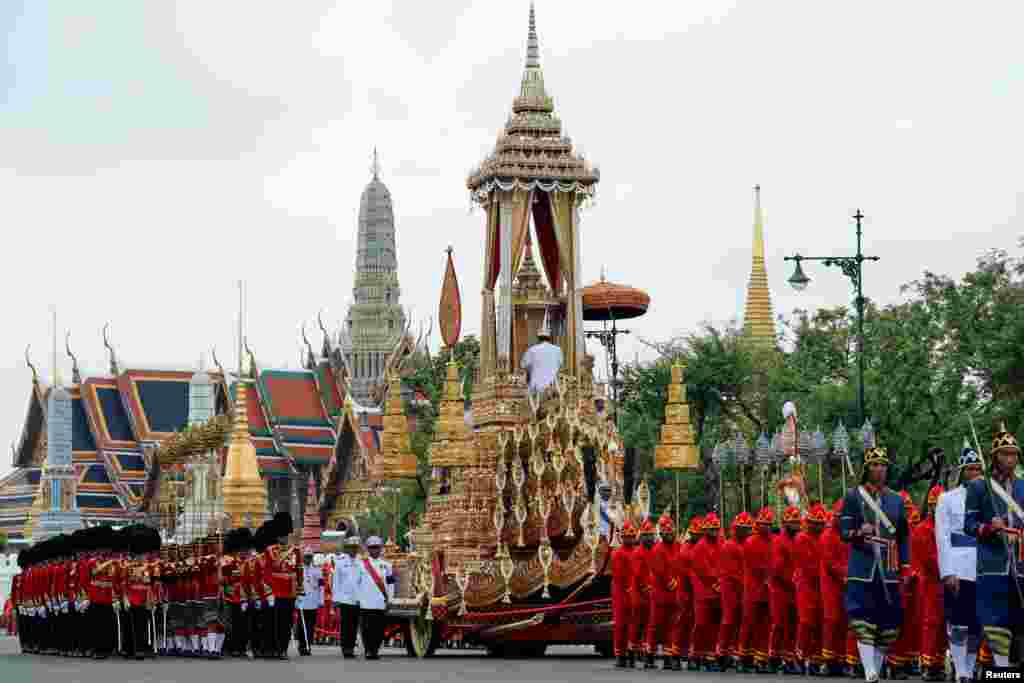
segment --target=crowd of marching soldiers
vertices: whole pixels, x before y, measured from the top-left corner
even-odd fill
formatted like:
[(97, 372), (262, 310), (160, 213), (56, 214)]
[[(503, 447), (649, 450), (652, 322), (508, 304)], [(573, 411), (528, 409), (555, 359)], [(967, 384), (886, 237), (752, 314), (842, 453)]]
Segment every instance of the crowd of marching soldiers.
[(122, 528), (92, 527), (43, 541), (19, 553), (21, 572), (13, 578), (11, 596), (22, 651), (28, 653), (104, 659), (116, 654), (135, 659), (162, 656), (218, 659), (226, 656), (286, 659), (292, 633), (296, 597), (302, 593), (303, 565), (300, 549), (286, 545), (293, 528), (290, 515), (281, 512), (254, 532), (242, 528), (189, 545), (162, 545), (158, 532), (143, 525)]
[[(897, 495), (884, 487), (885, 451), (879, 448), (867, 463), (882, 471), (882, 482), (873, 489), (868, 481), (853, 489), (829, 510), (817, 502), (805, 509), (785, 507), (778, 529), (774, 510), (765, 506), (755, 516), (743, 511), (734, 518), (726, 535), (715, 512), (691, 519), (685, 533), (678, 534), (667, 512), (654, 524), (647, 518), (639, 527), (627, 520), (622, 529), (623, 544), (612, 557), (615, 667), (655, 669), (660, 646), (664, 669), (718, 672), (734, 669), (741, 673), (777, 673), (861, 677), (873, 682), (885, 672), (890, 679), (946, 680), (946, 654), (960, 620), (950, 615), (949, 587), (955, 572), (941, 566), (933, 513), (944, 488), (935, 485), (927, 495), (924, 517), (905, 492)], [(888, 554), (881, 554), (894, 577), (901, 614), (888, 642), (877, 631), (872, 639), (857, 631), (866, 624), (851, 612), (884, 573), (866, 583), (853, 582), (851, 552), (857, 552), (857, 531), (844, 533), (839, 517), (865, 488), (892, 498), (896, 512), (889, 515), (906, 521), (898, 541), (888, 541)], [(960, 682), (980, 675), (973, 662), (984, 668), (1007, 647), (997, 646), (998, 632), (984, 627), (985, 640), (975, 644), (966, 676), (954, 646), (952, 650)], [(967, 493), (967, 520), (971, 519), (972, 492), (982, 492), (980, 476), (980, 460), (972, 448), (961, 455), (962, 487)], [(963, 535), (964, 491), (959, 491), (959, 529), (952, 536)], [(974, 577), (959, 582), (961, 599)], [(862, 647), (866, 642), (879, 644), (876, 649)]]

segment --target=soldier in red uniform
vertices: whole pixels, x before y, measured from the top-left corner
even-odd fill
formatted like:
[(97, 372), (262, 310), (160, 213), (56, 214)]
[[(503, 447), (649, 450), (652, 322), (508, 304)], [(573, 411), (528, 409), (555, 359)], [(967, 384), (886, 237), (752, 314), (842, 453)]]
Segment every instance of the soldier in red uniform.
[(641, 545), (634, 550), (631, 557), (631, 562), (633, 585), (631, 593), (632, 617), (631, 622), (630, 639), (631, 667), (635, 662), (636, 658), (642, 655), (647, 620), (649, 616), (650, 584), (650, 578), (648, 564), (648, 555), (655, 542), (655, 530), (649, 519), (643, 522), (640, 529)]
[(782, 664), (786, 674), (800, 674), (801, 670), (796, 661), (795, 642), (797, 620), (794, 577), (795, 572), (794, 543), (795, 538), (800, 529), (801, 513), (798, 507), (790, 506), (783, 511), (783, 531), (776, 536), (773, 542), (771, 576), (769, 584), (769, 599), (772, 625), (771, 644), (771, 655), (773, 659), (773, 665)]
[(269, 573), (274, 603), (273, 608), (274, 638), (270, 656), (286, 661), (292, 633), (294, 607), (299, 583), (298, 576), (302, 566), (301, 557), (296, 558), (286, 545), (286, 540), (293, 530), (292, 516), (286, 512), (280, 512), (270, 522), (274, 541), (264, 552), (263, 564), (265, 572)]
[[(9, 627), (9, 634), (16, 635), (19, 639), (19, 645), (21, 652), (25, 653), (25, 643), (24, 639), (22, 610), (24, 609), (24, 601), (23, 594), (24, 586), (23, 582), (24, 578), (23, 574), (19, 573), (14, 575), (12, 579), (10, 596), (12, 611), (12, 617), (13, 622)], [(20, 569), (24, 570), (24, 559), (19, 552), (18, 563)]]
[[(636, 546), (636, 529), (632, 522), (627, 519), (621, 531), (623, 544), (612, 553), (612, 604), (614, 625), (613, 644), (617, 668), (626, 668), (629, 664), (630, 643), (629, 639), (630, 613), (630, 592), (632, 588), (632, 555)], [(332, 585), (327, 581), (327, 586)]]
[(721, 601), (718, 571), (718, 556), (721, 549), (720, 538), (721, 526), (717, 513), (711, 512), (706, 515), (703, 524), (703, 538), (695, 547), (691, 555), (691, 574), (694, 590), (694, 603), (695, 611), (694, 626), (691, 638), (691, 661), (696, 658), (703, 663), (703, 670), (717, 673), (720, 669), (716, 655), (716, 642), (721, 616)]
[(223, 583), (223, 597), (227, 606), (229, 629), (225, 638), (223, 652), (230, 657), (241, 657), (246, 643), (245, 613), (242, 609), (243, 602), (246, 598), (243, 586), (242, 563), (241, 553), (249, 541), (250, 531), (245, 527), (228, 532), (224, 540), (223, 555), (221, 562), (221, 576)]
[(94, 544), (98, 551), (88, 564), (89, 578), (89, 597), (91, 613), (90, 626), (93, 639), (93, 656), (97, 659), (106, 659), (114, 652), (117, 640), (117, 622), (113, 611), (114, 595), (114, 584), (116, 577), (116, 562), (110, 551), (115, 547), (116, 541), (113, 530), (108, 527), (97, 527)]
[[(911, 551), (910, 581), (900, 585), (904, 610), (903, 623), (898, 636), (891, 646), (885, 658), (889, 671), (888, 678), (892, 680), (906, 680), (912, 676), (918, 676), (918, 661), (920, 654), (921, 632), (920, 610), (918, 605), (919, 585), (918, 565)], [(903, 500), (911, 537), (914, 530), (920, 522), (920, 514), (907, 491), (902, 491), (899, 495)]]
[(806, 517), (807, 528), (796, 536), (793, 545), (793, 551), (795, 568), (794, 581), (798, 618), (796, 646), (799, 667), (809, 666), (812, 673), (820, 673), (823, 664), (822, 649), (822, 626), (823, 618), (820, 575), (821, 536), (827, 521), (826, 511), (821, 504), (814, 504)]
[(845, 668), (848, 633), (848, 625), (845, 607), (845, 588), (849, 549), (848, 544), (843, 543), (839, 535), (839, 522), (838, 515), (843, 505), (840, 498), (833, 507), (831, 520), (819, 539), (819, 576), (821, 588), (822, 616), (822, 664), (821, 673), (825, 675), (836, 676), (841, 674)]
[(944, 590), (939, 570), (934, 511), (939, 497), (944, 491), (942, 486), (936, 485), (929, 491), (926, 501), (926, 517), (913, 531), (911, 537), (911, 564), (916, 565), (918, 598), (920, 609), (920, 622), (922, 626), (921, 643), (921, 665), (925, 681), (945, 681), (945, 655), (948, 645), (945, 624), (944, 601)]
[(770, 630), (770, 617), (768, 583), (771, 567), (774, 513), (770, 507), (763, 507), (755, 520), (756, 531), (742, 543), (743, 559), (743, 592), (742, 615), (738, 649), (742, 659), (737, 671), (772, 673), (769, 664)]
[(722, 619), (718, 634), (717, 654), (719, 666), (724, 671), (733, 666), (739, 671), (743, 666), (738, 637), (742, 617), (744, 578), (743, 555), (743, 547), (753, 528), (753, 518), (744, 510), (732, 522), (730, 538), (723, 543), (719, 556), (718, 571), (721, 590), (722, 610)]
[(688, 661), (688, 670), (699, 670), (699, 661), (690, 658), (690, 638), (692, 633), (694, 616), (692, 572), (691, 562), (693, 549), (703, 536), (702, 524), (703, 520), (700, 516), (694, 516), (690, 521), (685, 541), (677, 544), (677, 550), (675, 558), (676, 573), (679, 583), (677, 591), (677, 610), (673, 625), (673, 647), (679, 653), (680, 661), (685, 657)]
[(675, 532), (672, 518), (666, 512), (658, 519), (658, 528), (661, 541), (648, 552), (648, 565), (650, 573), (651, 595), (649, 616), (647, 626), (645, 649), (646, 658), (645, 669), (653, 668), (659, 642), (662, 646), (664, 658), (663, 670), (682, 670), (671, 636), (671, 628), (677, 607), (677, 596), (678, 582), (675, 558), (676, 553)]

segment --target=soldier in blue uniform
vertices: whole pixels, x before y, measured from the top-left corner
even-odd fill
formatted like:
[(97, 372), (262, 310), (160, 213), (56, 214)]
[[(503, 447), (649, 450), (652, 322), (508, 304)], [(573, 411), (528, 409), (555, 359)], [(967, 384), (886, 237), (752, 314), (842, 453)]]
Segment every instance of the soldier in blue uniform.
[(846, 604), (851, 630), (855, 635), (867, 682), (877, 681), (886, 650), (897, 638), (903, 622), (903, 610), (899, 583), (910, 581), (909, 531), (902, 498), (885, 486), (889, 461), (885, 448), (874, 447), (866, 449), (861, 484), (846, 493), (840, 515), (840, 533), (843, 541), (851, 544), (846, 599)]
[(1024, 592), (1024, 551), (1021, 546), (1024, 528), (1024, 482), (1014, 477), (1020, 452), (1017, 439), (1002, 426), (993, 439), (991, 453), (991, 478), (977, 479), (968, 484), (965, 508), (965, 533), (978, 538), (977, 556), (976, 614), (997, 666), (1008, 667), (1013, 630), (1024, 625), (1024, 608), (1021, 597)]

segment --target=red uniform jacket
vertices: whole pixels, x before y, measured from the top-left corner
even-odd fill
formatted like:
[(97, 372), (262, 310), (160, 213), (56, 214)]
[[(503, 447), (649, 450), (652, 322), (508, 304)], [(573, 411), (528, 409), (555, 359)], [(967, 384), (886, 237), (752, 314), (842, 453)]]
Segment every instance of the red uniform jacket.
[(768, 583), (771, 571), (772, 547), (772, 537), (756, 532), (746, 539), (742, 547), (744, 572), (743, 600), (747, 603), (753, 603), (768, 602)]
[(239, 604), (245, 599), (242, 585), (243, 580), (241, 563), (237, 557), (233, 555), (227, 555), (223, 557), (221, 564), (221, 574), (223, 582), (224, 597), (225, 601), (231, 604)]
[(911, 535), (912, 572), (918, 576), (918, 589), (922, 607), (921, 617), (924, 622), (931, 624), (942, 623), (945, 617), (943, 608), (944, 590), (939, 573), (934, 523), (934, 519), (929, 517), (915, 527)]
[(675, 557), (676, 574), (679, 580), (679, 587), (677, 591), (678, 603), (683, 611), (692, 610), (693, 594), (693, 585), (691, 575), (691, 555), (695, 544), (687, 543), (677, 544), (677, 551)]
[(844, 621), (846, 617), (845, 606), (845, 592), (850, 548), (850, 544), (843, 542), (837, 527), (829, 526), (823, 533), (819, 542), (819, 574), (821, 585), (821, 595), (825, 622)]
[(198, 578), (200, 586), (200, 595), (202, 599), (219, 599), (221, 584), (219, 570), (219, 564), (217, 556), (211, 555), (201, 559), (198, 569)]
[(12, 578), (10, 597), (14, 609), (17, 609), (22, 603), (22, 598), (21, 594), (22, 590), (22, 584), (23, 576), (20, 574), (15, 574)]
[(279, 546), (272, 546), (263, 553), (263, 571), (269, 575), (269, 581), (274, 598), (284, 599), (295, 598), (297, 593), (295, 568), (292, 561), (291, 554), (287, 549)]
[(89, 561), (90, 588), (89, 599), (93, 604), (102, 605), (112, 605), (114, 597), (114, 586), (116, 579), (116, 570), (115, 561), (109, 559), (99, 560), (95, 558)]
[(738, 605), (742, 603), (744, 578), (744, 566), (743, 545), (733, 537), (723, 543), (718, 556), (718, 574), (723, 601), (727, 601), (733, 604)]
[(769, 593), (789, 595), (791, 600), (795, 589), (794, 581), (793, 581), (796, 568), (794, 554), (794, 540), (784, 531), (774, 537), (772, 544), (772, 552), (771, 575), (769, 586)]
[(704, 537), (694, 546), (690, 553), (691, 563), (691, 578), (694, 596), (694, 601), (715, 600), (720, 598), (719, 592), (715, 588), (718, 578), (718, 555), (721, 551), (721, 547), (718, 541), (713, 542), (709, 541), (708, 537)]
[(675, 602), (677, 598), (676, 593), (678, 586), (678, 581), (674, 559), (676, 552), (676, 544), (662, 542), (656, 544), (648, 554), (648, 566), (650, 574), (650, 583), (652, 587), (652, 600), (662, 604)]
[(651, 587), (647, 557), (650, 551), (641, 545), (638, 545), (631, 555), (631, 573), (633, 582), (631, 595), (633, 607), (646, 609), (649, 599)]
[(140, 561), (127, 563), (125, 577), (125, 583), (128, 603), (132, 607), (144, 607), (149, 605), (151, 576), (145, 563)]
[[(612, 592), (613, 602), (617, 604), (626, 604), (632, 583), (632, 555), (634, 550), (633, 546), (622, 545), (613, 552), (611, 563), (612, 575)], [(325, 581), (327, 586), (331, 585), (330, 581), (325, 574)]]
[(795, 570), (793, 575), (795, 588), (797, 597), (798, 609), (814, 609), (820, 606), (821, 602), (820, 593), (820, 537), (803, 530), (794, 539), (792, 547), (792, 554)]

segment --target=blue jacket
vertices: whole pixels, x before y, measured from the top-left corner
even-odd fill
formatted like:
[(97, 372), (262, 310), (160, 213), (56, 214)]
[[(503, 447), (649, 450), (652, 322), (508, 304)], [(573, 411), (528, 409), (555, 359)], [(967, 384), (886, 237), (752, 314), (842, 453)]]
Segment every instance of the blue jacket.
[[(977, 576), (991, 575), (1000, 576), (1009, 576), (1011, 559), (1017, 561), (1015, 555), (1008, 552), (1010, 548), (1016, 550), (1015, 546), (1008, 546), (1003, 534), (980, 535), (982, 528), (991, 522), (996, 515), (1008, 519), (1008, 507), (1001, 497), (989, 492), (984, 478), (979, 478), (970, 482), (967, 486), (964, 529), (965, 533), (978, 538), (977, 553)], [(1014, 500), (1024, 508), (1024, 481), (1012, 479), (1004, 487)], [(1013, 526), (1021, 529), (1023, 520), (1014, 515)], [(1017, 576), (1024, 574), (1024, 567), (1018, 561)]]
[[(870, 582), (874, 580), (876, 570), (881, 572), (882, 581), (892, 583), (900, 581), (900, 569), (909, 568), (909, 530), (903, 500), (885, 487), (878, 498), (879, 506), (895, 527), (893, 532), (875, 518), (875, 514), (863, 500), (856, 486), (845, 495), (840, 516), (840, 534), (843, 541), (852, 544), (848, 567), (848, 581)], [(871, 544), (860, 537), (860, 527), (865, 522), (878, 525), (878, 536), (895, 542), (899, 559), (899, 571), (888, 570), (888, 547)], [(876, 547), (879, 554), (876, 562)]]

